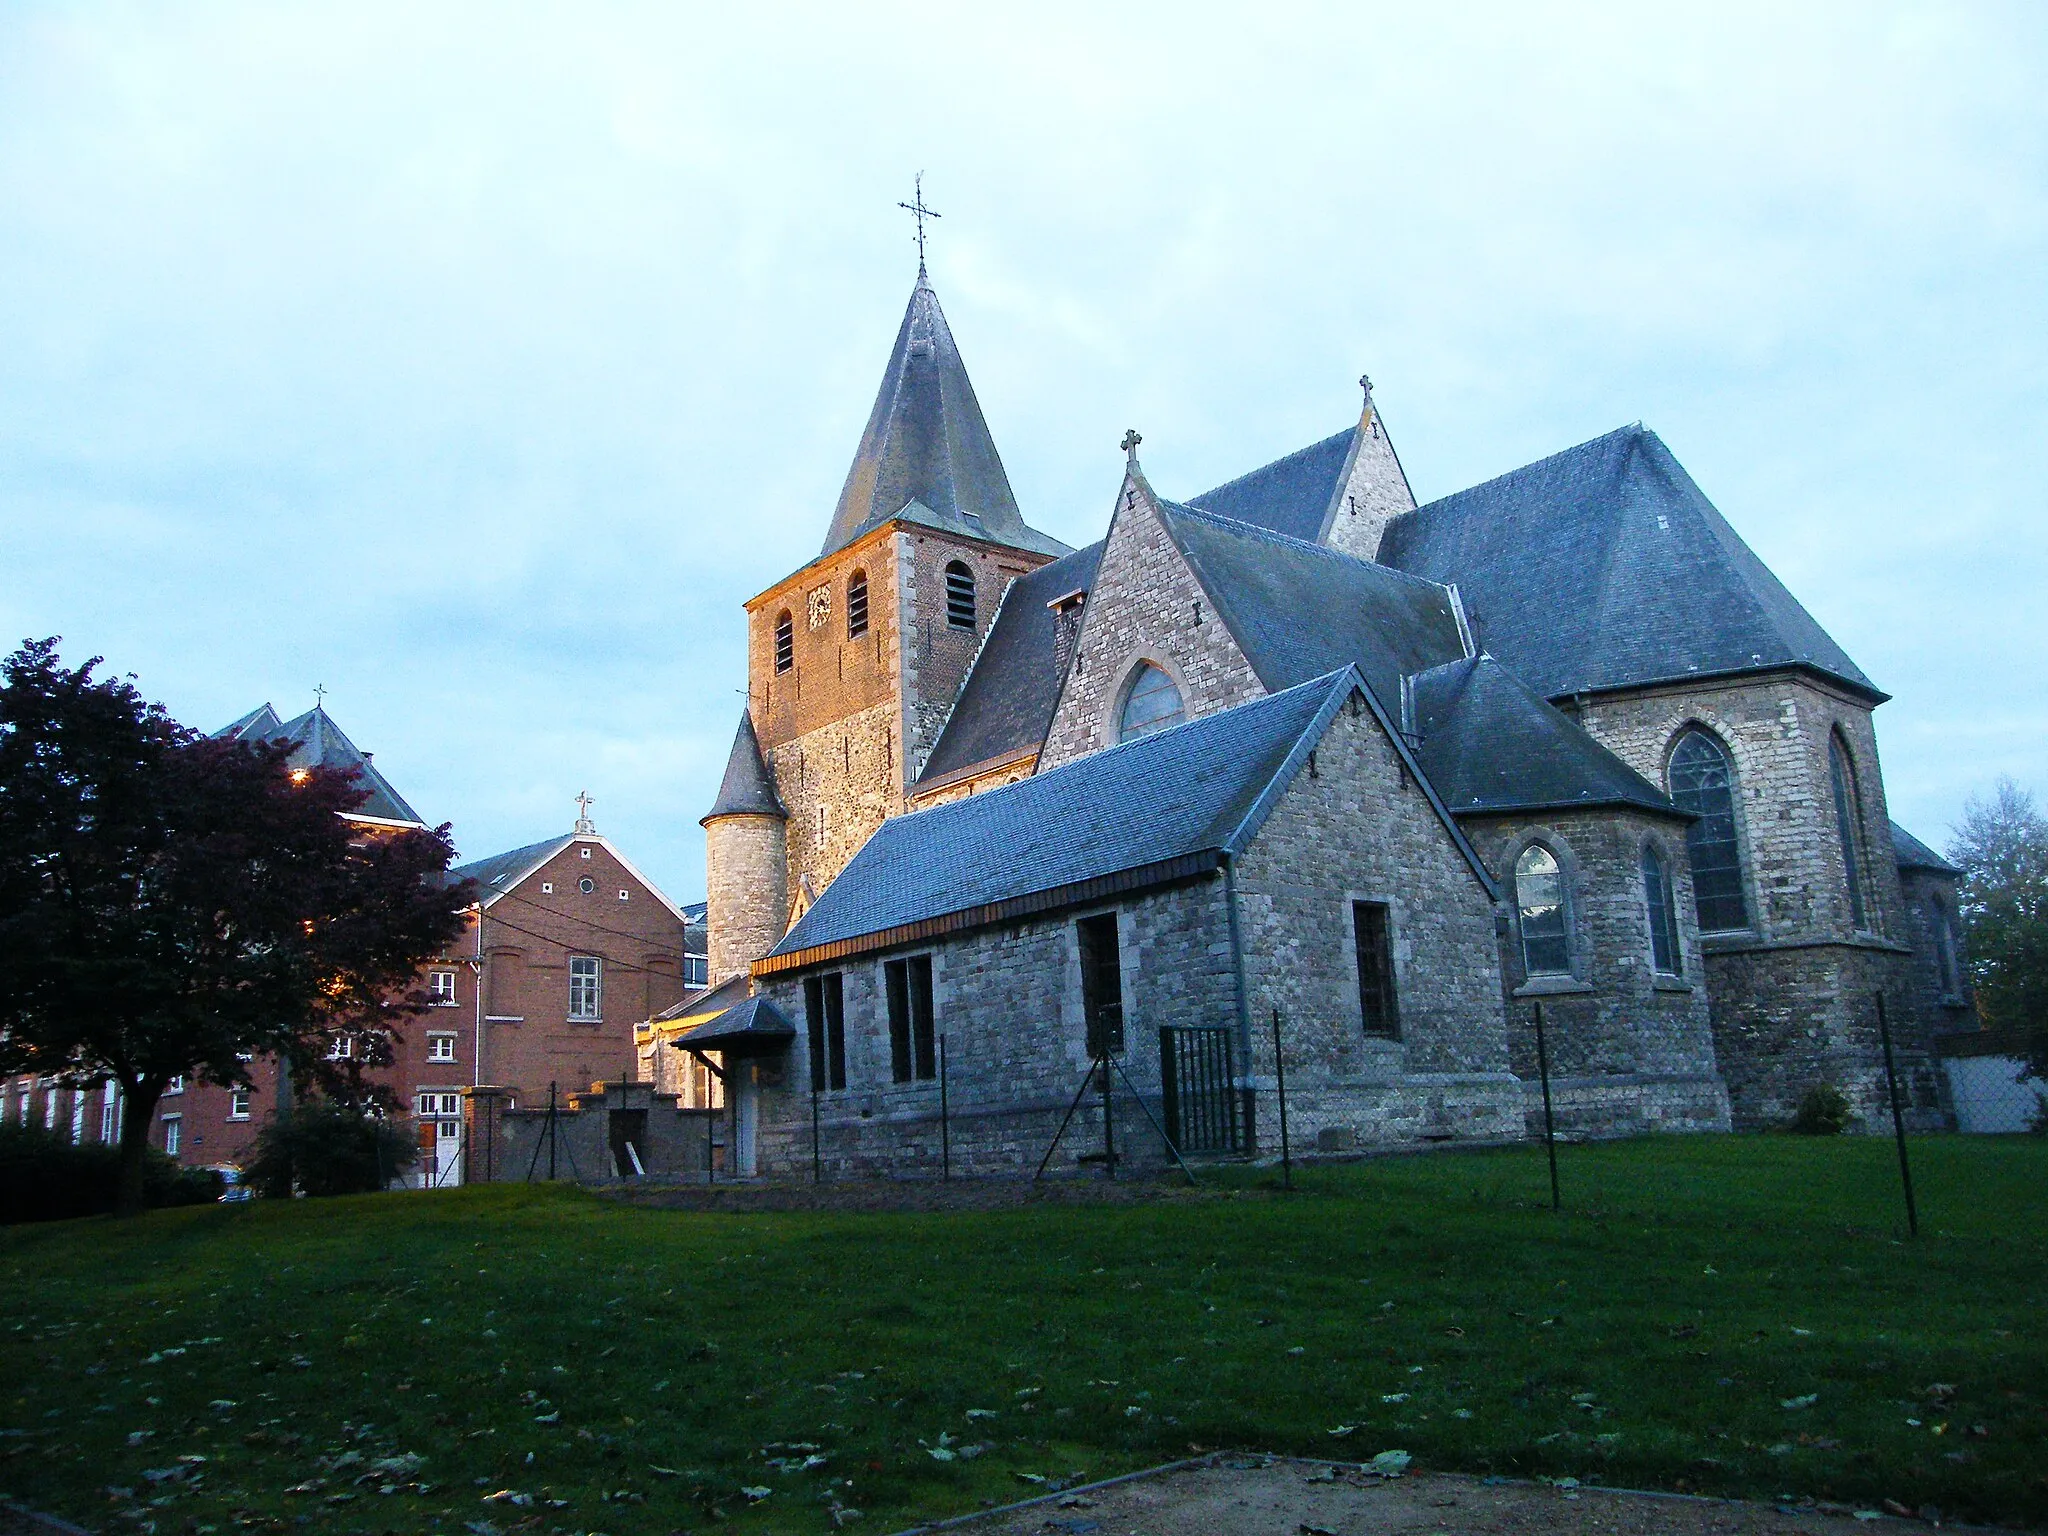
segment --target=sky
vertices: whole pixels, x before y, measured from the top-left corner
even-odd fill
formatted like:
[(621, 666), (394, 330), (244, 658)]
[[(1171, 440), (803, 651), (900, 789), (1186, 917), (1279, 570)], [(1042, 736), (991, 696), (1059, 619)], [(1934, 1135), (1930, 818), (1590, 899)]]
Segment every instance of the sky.
[(2048, 798), (2048, 532), (2048, 9), (2035, 4), (1409, 5), (895, 6), (14, 4), (0, 5), (0, 637), (62, 636), (68, 660), (100, 655), (189, 725), (211, 730), (267, 700), (289, 718), (326, 688), (329, 712), (429, 822), (451, 821), (464, 858), (567, 832), (584, 789), (598, 826), (678, 903), (702, 896), (702, 830), (743, 700), (743, 601), (817, 554), (913, 281), (912, 177), (935, 209), (929, 268), (1028, 521), (1076, 546), (1101, 536), (1134, 425), (1152, 484), (1183, 498), (1354, 423), (1362, 371), (1423, 501), (1641, 419), (1891, 701), (1876, 716), (1892, 815), (1932, 843), (2002, 774)]

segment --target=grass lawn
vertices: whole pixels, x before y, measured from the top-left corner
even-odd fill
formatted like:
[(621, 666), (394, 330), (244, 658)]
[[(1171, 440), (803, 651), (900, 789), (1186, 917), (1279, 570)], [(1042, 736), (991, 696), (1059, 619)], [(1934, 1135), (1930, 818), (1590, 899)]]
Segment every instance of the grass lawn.
[(1941, 1505), (1953, 1518), (2048, 1522), (2048, 1141), (1932, 1138), (1914, 1143), (1925, 1235), (1906, 1244), (1889, 1141), (1700, 1136), (1564, 1149), (1565, 1214), (1550, 1212), (1541, 1150), (1451, 1153), (1304, 1170), (1288, 1197), (1262, 1171), (1212, 1175), (1218, 1198), (961, 1214), (704, 1215), (622, 1207), (566, 1187), (524, 1186), (176, 1211), (0, 1232), (0, 1491), (108, 1531), (207, 1532), (246, 1528), (666, 1532), (728, 1522), (737, 1530), (822, 1531), (858, 1519), (870, 1536), (1037, 1490), (1227, 1445), (1359, 1460), (1398, 1447), (1427, 1467), (1701, 1491)]

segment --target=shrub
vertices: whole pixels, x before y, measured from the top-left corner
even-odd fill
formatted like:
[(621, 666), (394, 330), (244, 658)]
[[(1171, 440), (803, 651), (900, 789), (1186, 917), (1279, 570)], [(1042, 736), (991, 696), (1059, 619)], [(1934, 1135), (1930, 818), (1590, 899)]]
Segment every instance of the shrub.
[[(65, 1134), (34, 1125), (0, 1124), (0, 1224), (73, 1218), (110, 1212), (115, 1208), (119, 1171), (118, 1147), (93, 1141), (74, 1145)], [(153, 1149), (145, 1153), (144, 1178), (145, 1203), (154, 1206), (206, 1203), (219, 1197), (220, 1176), (208, 1169), (183, 1169), (171, 1158)]]
[(300, 1106), (275, 1118), (257, 1135), (247, 1180), (258, 1193), (268, 1197), (288, 1197), (297, 1191), (315, 1197), (380, 1191), (418, 1159), (418, 1147), (396, 1126), (347, 1105), (321, 1101)]
[(1802, 1097), (1792, 1124), (1792, 1129), (1800, 1134), (1819, 1135), (1839, 1135), (1846, 1131), (1856, 1118), (1849, 1101), (1840, 1089), (1830, 1084), (1820, 1084), (1810, 1087)]

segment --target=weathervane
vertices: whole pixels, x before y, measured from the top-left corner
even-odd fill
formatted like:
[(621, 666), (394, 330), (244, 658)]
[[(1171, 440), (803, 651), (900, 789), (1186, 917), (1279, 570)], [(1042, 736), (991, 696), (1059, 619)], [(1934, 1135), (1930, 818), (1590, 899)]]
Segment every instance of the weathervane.
[(914, 214), (917, 225), (916, 239), (919, 251), (920, 271), (924, 271), (926, 238), (925, 221), (927, 217), (935, 219), (941, 216), (938, 212), (923, 204), (921, 188), (922, 176), (921, 170), (915, 177), (914, 201), (910, 203), (898, 203), (899, 207)]
[(579, 808), (579, 815), (575, 827), (576, 834), (595, 835), (594, 824), (588, 816), (589, 807), (594, 803), (594, 799), (588, 795), (586, 791), (580, 791), (575, 800)]

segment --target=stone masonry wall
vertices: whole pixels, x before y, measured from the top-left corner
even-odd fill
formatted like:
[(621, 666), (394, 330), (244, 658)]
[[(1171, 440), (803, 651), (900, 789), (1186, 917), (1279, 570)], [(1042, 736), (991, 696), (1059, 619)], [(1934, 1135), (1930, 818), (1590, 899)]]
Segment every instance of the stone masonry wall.
[(1375, 560), (1386, 524), (1394, 517), (1416, 508), (1408, 482), (1377, 414), (1368, 400), (1345, 486), (1339, 496), (1324, 542), (1334, 549), (1368, 560)]
[[(1252, 1027), (1253, 1070), (1263, 1084), (1273, 1079), (1272, 1012), (1281, 1012), (1291, 1127), (1298, 1140), (1335, 1147), (1421, 1138), (1494, 1140), (1523, 1134), (1521, 1091), (1510, 1070), (1491, 897), (1368, 709), (1354, 695), (1238, 863), (1237, 878)], [(1364, 1036), (1352, 913), (1353, 900), (1385, 901), (1391, 908), (1400, 1036), (1395, 1042)], [(1261, 1106), (1260, 1143), (1274, 1151), (1277, 1129), (1268, 1101)]]
[[(1232, 1024), (1237, 1015), (1222, 881), (1213, 877), (1124, 899), (978, 930), (940, 942), (813, 968), (842, 974), (848, 1087), (820, 1095), (821, 1147), (826, 1168), (839, 1175), (890, 1176), (936, 1173), (941, 1163), (938, 1083), (892, 1081), (884, 960), (920, 953), (932, 954), (935, 1026), (945, 1039), (955, 1169), (1028, 1174), (1037, 1166), (1088, 1069), (1075, 920), (1095, 912), (1118, 911), (1128, 1053), (1123, 1064), (1154, 1117), (1159, 1116), (1158, 1028), (1168, 1024)], [(778, 1082), (762, 1090), (758, 1159), (762, 1173), (808, 1171), (811, 1157), (811, 1112), (803, 976), (789, 972), (765, 979), (761, 991), (798, 1024), (800, 1033)], [(1112, 1095), (1120, 1157), (1140, 1166), (1164, 1162), (1165, 1146), (1118, 1075)], [(1100, 1094), (1092, 1092), (1069, 1128), (1051, 1172), (1074, 1171), (1081, 1155), (1100, 1150), (1103, 1138)]]
[(1159, 665), (1176, 681), (1189, 718), (1203, 716), (1262, 695), (1265, 691), (1158, 516), (1148, 488), (1136, 477), (1127, 477), (1083, 615), (1081, 629), (1039, 764), (1041, 771), (1115, 744), (1116, 718), (1132, 672), (1141, 660)]
[[(767, 751), (767, 758), (789, 817), (787, 828), (787, 903), (795, 900), (807, 877), (815, 894), (821, 893), (884, 820), (904, 809), (899, 766), (900, 736), (896, 703), (892, 699), (834, 721)], [(776, 938), (787, 928), (788, 908), (785, 904)]]
[[(1644, 689), (1571, 701), (1566, 706), (1595, 737), (1659, 786), (1668, 785), (1667, 760), (1681, 730), (1696, 722), (1712, 732), (1729, 752), (1737, 778), (1737, 817), (1751, 930), (1702, 936), (1717, 1053), (1738, 1128), (1783, 1124), (1806, 1088), (1825, 1081), (1841, 1087), (1864, 1109), (1867, 1128), (1882, 1129), (1883, 1085), (1871, 993), (1886, 988), (1901, 1066), (1930, 1126), (1945, 1120), (1931, 1050), (1935, 1011), (1922, 1005), (1905, 940), (1910, 937), (1889, 826), (1870, 708), (1844, 691), (1804, 674), (1786, 672), (1749, 679)], [(1866, 909), (1866, 928), (1853, 927), (1830, 778), (1828, 743), (1839, 728), (1856, 771), (1861, 817), (1857, 837)]]
[(707, 968), (711, 986), (745, 970), (752, 961), (767, 953), (787, 930), (789, 899), (786, 886), (787, 828), (783, 819), (764, 815), (722, 816), (706, 825), (707, 910), (711, 917), (708, 929)]
[[(1526, 1085), (1525, 1106), (1531, 1135), (1542, 1127), (1533, 1008), (1542, 1004), (1558, 1124), (1573, 1135), (1624, 1135), (1656, 1130), (1727, 1130), (1730, 1104), (1715, 1058), (1706, 975), (1698, 939), (1682, 821), (1612, 808), (1461, 819), (1469, 837), (1501, 885), (1500, 947), (1512, 1066)], [(1571, 974), (1528, 976), (1520, 936), (1514, 865), (1531, 843), (1542, 843), (1557, 859), (1565, 882)], [(1673, 874), (1679, 931), (1681, 975), (1655, 974), (1640, 862), (1645, 843), (1658, 847)]]

